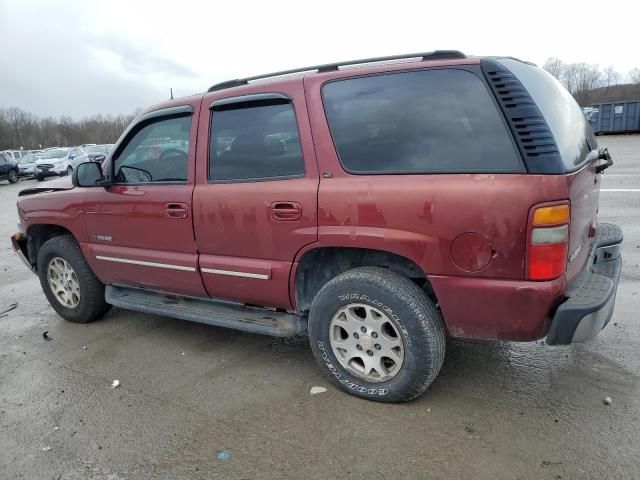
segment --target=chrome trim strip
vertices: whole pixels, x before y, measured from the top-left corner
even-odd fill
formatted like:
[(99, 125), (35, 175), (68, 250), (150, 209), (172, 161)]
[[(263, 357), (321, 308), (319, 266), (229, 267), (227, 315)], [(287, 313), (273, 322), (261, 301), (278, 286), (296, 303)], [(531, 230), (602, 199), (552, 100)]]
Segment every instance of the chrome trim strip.
[(243, 272), (217, 269), (201, 268), (201, 271), (204, 273), (216, 274), (223, 275), (240, 277), (267, 280), (271, 277), (267, 274), (260, 274)]
[(177, 270), (194, 272), (196, 271), (195, 267), (184, 266), (168, 264), (152, 262), (141, 261), (128, 259), (113, 257), (101, 256), (96, 256), (96, 259), (101, 260), (107, 261), (145, 266)]

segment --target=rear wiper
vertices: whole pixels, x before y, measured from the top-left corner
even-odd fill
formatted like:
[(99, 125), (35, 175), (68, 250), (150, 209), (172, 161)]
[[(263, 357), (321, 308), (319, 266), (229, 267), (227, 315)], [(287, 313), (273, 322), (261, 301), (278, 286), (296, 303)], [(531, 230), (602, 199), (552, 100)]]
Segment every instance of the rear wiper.
[(605, 160), (605, 163), (600, 164), (596, 166), (595, 170), (597, 175), (601, 173), (608, 168), (613, 165), (613, 161), (611, 156), (608, 151), (608, 148), (604, 147), (598, 148), (598, 155), (597, 160)]

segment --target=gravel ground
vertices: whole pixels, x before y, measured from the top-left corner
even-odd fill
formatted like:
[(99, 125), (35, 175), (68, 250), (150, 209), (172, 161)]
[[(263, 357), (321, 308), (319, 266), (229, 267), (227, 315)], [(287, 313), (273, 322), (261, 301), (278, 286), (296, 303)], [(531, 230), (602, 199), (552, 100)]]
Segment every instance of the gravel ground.
[[(449, 341), (444, 370), (426, 394), (417, 401), (397, 406), (363, 401), (341, 393), (327, 383), (314, 363), (306, 338), (276, 339), (115, 309), (102, 320), (89, 325), (67, 324), (47, 304), (36, 279), (7, 247), (17, 220), (15, 201), (19, 190), (36, 182), (27, 180), (15, 185), (0, 184), (0, 310), (17, 301), (18, 307), (0, 318), (0, 478), (57, 479), (342, 478), (637, 479), (640, 471), (640, 324), (638, 320), (640, 276), (640, 135), (599, 137), (600, 144), (608, 146), (617, 164), (606, 172), (602, 184), (600, 220), (621, 224), (625, 234), (623, 271), (614, 317), (605, 331), (589, 344), (553, 348), (541, 342), (523, 343)], [(312, 386), (327, 386), (327, 392), (312, 396), (308, 392)], [(120, 380), (120, 388), (110, 389), (113, 379)], [(44, 341), (43, 332), (48, 331), (52, 341)]]

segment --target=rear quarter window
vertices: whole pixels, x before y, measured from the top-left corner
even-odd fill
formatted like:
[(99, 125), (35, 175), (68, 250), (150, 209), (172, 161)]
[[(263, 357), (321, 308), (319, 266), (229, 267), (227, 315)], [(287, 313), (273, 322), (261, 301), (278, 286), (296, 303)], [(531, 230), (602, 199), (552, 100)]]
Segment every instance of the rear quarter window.
[(487, 88), (479, 77), (468, 71), (457, 69), (440, 69), (384, 74), (329, 82), (323, 88), (323, 101), (332, 136), (341, 162), (346, 171), (356, 174), (387, 173), (463, 173), (486, 172), (507, 173), (524, 171), (509, 132)]
[(586, 161), (589, 151), (597, 147), (597, 143), (591, 127), (582, 110), (571, 94), (554, 77), (544, 70), (535, 66), (524, 63), (514, 59), (502, 58), (496, 60), (514, 74), (530, 94), (547, 123), (551, 131), (567, 171), (572, 171), (581, 167)]

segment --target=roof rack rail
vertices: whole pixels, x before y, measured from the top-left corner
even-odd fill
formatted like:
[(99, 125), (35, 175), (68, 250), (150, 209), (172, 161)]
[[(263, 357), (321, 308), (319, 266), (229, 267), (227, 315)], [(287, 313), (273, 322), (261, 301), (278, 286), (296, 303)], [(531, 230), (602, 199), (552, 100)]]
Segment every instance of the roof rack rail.
[(211, 92), (248, 84), (251, 81), (274, 77), (283, 76), (298, 73), (315, 71), (319, 73), (333, 71), (340, 69), (338, 67), (406, 59), (415, 58), (419, 58), (423, 61), (447, 59), (462, 59), (467, 58), (464, 53), (456, 50), (436, 50), (431, 52), (407, 54), (361, 59), (325, 64), (281, 71), (222, 82), (214, 85), (209, 88), (207, 92)]

